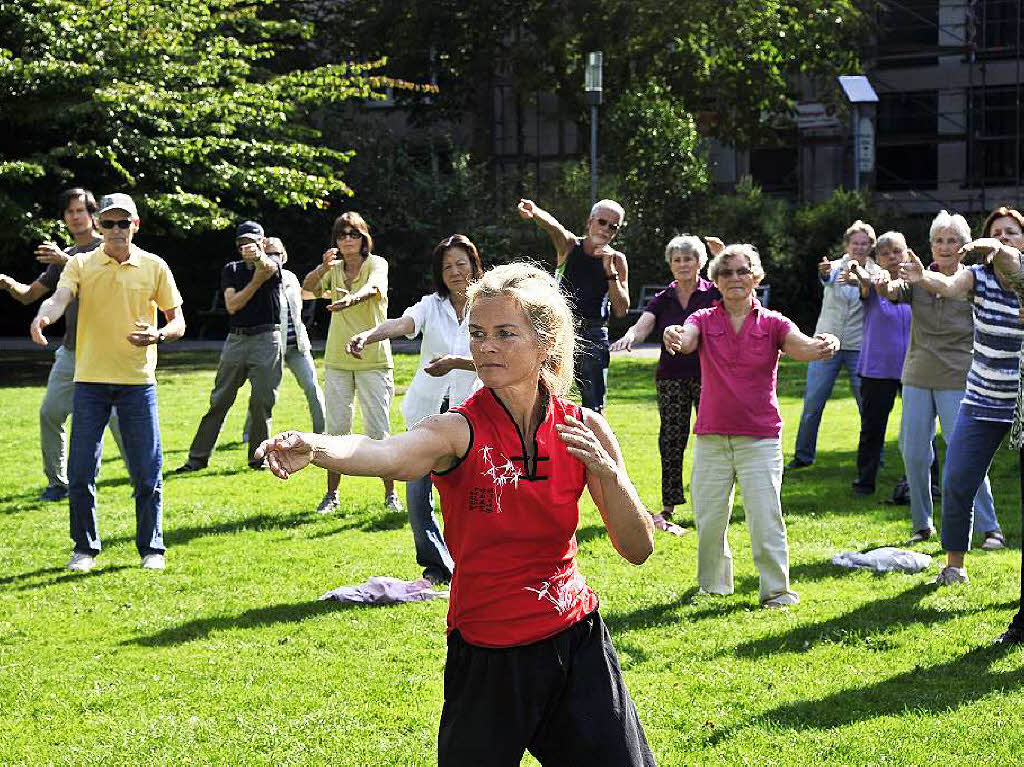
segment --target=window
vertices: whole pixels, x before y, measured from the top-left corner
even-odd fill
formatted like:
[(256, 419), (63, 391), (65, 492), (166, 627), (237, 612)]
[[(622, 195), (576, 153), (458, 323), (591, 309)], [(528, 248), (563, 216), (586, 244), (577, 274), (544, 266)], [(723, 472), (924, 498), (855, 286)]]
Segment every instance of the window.
[(937, 189), (938, 171), (938, 91), (916, 91), (909, 92), (880, 94), (877, 113), (876, 186), (880, 191)]
[(1010, 86), (985, 88), (973, 94), (970, 121), (971, 139), (969, 143), (969, 176), (971, 184), (1015, 184), (1021, 175), (1024, 152), (1024, 142), (1018, 132), (1021, 120), (1017, 110), (1018, 87)]

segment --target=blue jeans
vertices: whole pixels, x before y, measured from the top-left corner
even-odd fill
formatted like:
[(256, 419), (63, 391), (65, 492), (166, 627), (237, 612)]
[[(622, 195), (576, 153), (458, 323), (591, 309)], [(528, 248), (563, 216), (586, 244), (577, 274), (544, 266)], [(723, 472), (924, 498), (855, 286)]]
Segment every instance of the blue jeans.
[(607, 379), (607, 372), (610, 362), (608, 330), (605, 326), (583, 327), (579, 333), (577, 355), (575, 363), (575, 378), (583, 407), (602, 413), (605, 402)]
[[(984, 532), (999, 531), (1000, 527), (991, 504), (991, 496), (987, 472), (998, 447), (1010, 428), (1010, 423), (975, 419), (960, 408), (947, 449), (943, 482), (942, 517), (942, 546), (949, 551), (969, 551), (973, 526)], [(988, 506), (979, 491), (984, 486), (989, 500)], [(977, 509), (976, 523), (972, 512)]]
[(850, 380), (850, 387), (859, 411), (861, 407), (860, 378), (856, 371), (859, 363), (860, 350), (841, 350), (831, 360), (810, 362), (808, 366), (805, 398), (795, 446), (795, 460), (807, 464), (813, 463), (816, 453), (816, 444), (819, 428), (826, 402), (830, 396), (835, 382), (842, 368), (846, 367)]
[[(930, 475), (930, 467), (934, 457), (932, 439), (935, 433), (935, 420), (938, 416), (942, 433), (949, 446), (964, 390), (960, 389), (926, 389), (904, 384), (902, 393), (903, 405), (900, 438), (900, 446), (910, 493), (913, 531), (927, 530), (932, 527), (933, 515)], [(979, 525), (991, 524), (998, 529), (989, 485), (987, 478), (980, 486), (974, 499), (974, 508)]]
[(68, 465), (69, 483), (70, 533), (76, 552), (97, 555), (101, 548), (97, 527), (96, 506), (96, 479), (101, 457), (102, 436), (114, 406), (118, 410), (121, 434), (133, 486), (136, 509), (136, 544), (139, 554), (163, 553), (165, 549), (162, 532), (162, 449), (158, 422), (155, 385), (133, 385), (86, 383), (76, 383), (73, 404), (73, 416)]
[(454, 568), (454, 564), (438, 525), (435, 513), (431, 479), (429, 474), (405, 483), (407, 512), (414, 538), (417, 562), (424, 570), (424, 577), (431, 576), (450, 581)]

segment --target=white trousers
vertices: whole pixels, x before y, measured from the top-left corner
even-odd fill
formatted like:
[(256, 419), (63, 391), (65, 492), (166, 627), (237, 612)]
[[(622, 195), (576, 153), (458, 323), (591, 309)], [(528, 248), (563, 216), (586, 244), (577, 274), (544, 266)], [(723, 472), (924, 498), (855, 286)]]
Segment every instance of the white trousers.
[(741, 490), (754, 561), (759, 573), (759, 594), (761, 602), (789, 593), (789, 556), (785, 523), (782, 514), (780, 495), (783, 470), (783, 462), (780, 439), (717, 435), (695, 435), (691, 482), (691, 491), (698, 537), (698, 579), (700, 588), (706, 592), (725, 595), (734, 592), (733, 565), (727, 535), (737, 479)]
[(389, 369), (374, 369), (354, 371), (326, 368), (325, 385), (327, 434), (346, 435), (351, 433), (356, 394), (359, 399), (366, 435), (374, 439), (383, 439), (389, 436), (390, 429), (389, 412), (394, 393), (393, 371)]

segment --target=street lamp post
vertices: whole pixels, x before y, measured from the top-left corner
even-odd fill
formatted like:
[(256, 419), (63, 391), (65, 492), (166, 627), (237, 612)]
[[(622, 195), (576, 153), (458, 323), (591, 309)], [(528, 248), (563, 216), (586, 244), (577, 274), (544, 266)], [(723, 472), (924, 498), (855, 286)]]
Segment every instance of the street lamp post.
[(852, 137), (852, 160), (854, 189), (859, 192), (861, 185), (861, 173), (873, 173), (875, 160), (874, 130), (870, 119), (862, 116), (861, 105), (867, 103), (876, 103), (880, 100), (866, 76), (839, 76), (838, 81), (852, 107), (851, 133)]
[(587, 52), (585, 72), (585, 102), (591, 106), (591, 160), (590, 164), (591, 176), (591, 205), (597, 202), (597, 142), (598, 120), (598, 107), (602, 102), (602, 79), (603, 53), (599, 51)]

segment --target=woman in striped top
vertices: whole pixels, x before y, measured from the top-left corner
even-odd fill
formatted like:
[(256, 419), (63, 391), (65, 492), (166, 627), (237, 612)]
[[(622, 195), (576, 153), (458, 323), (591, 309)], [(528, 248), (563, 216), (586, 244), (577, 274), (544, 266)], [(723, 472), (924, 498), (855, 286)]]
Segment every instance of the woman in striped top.
[[(1024, 332), (1019, 319), (1020, 304), (1016, 295), (988, 263), (975, 264), (948, 276), (936, 271), (924, 270), (915, 255), (903, 266), (902, 273), (909, 282), (918, 282), (925, 290), (947, 298), (970, 298), (973, 302), (975, 324), (972, 361), (967, 379), (966, 390), (948, 446), (945, 467), (942, 518), (942, 543), (947, 552), (947, 563), (934, 582), (941, 585), (969, 581), (963, 559), (970, 546), (973, 501), (977, 491), (987, 479), (988, 468), (999, 445), (1011, 426), (1019, 381), (1020, 353)], [(982, 237), (1004, 240), (1015, 246), (1021, 246), (1021, 226), (1024, 222), (1019, 212), (1002, 207), (992, 212), (984, 224)], [(987, 529), (982, 549), (1003, 548), (1005, 541), (1000, 529)], [(972, 251), (969, 243), (962, 252)]]

